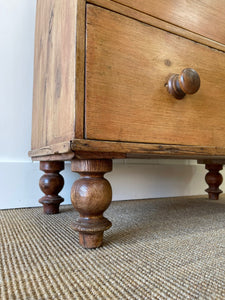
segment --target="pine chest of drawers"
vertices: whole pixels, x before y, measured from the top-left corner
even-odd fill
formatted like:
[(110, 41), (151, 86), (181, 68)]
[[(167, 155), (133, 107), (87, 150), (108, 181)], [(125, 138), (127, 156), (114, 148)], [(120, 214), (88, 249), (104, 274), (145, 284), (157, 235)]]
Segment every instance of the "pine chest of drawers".
[(63, 186), (63, 179), (59, 172), (64, 168), (64, 161), (71, 160), (71, 170), (80, 174), (81, 178), (74, 183), (71, 193), (71, 201), (80, 214), (79, 219), (74, 222), (73, 228), (79, 232), (81, 246), (89, 248), (99, 247), (102, 243), (103, 233), (112, 224), (102, 215), (111, 202), (112, 192), (110, 185), (103, 174), (112, 170), (112, 159), (121, 158), (152, 158), (190, 158), (204, 164), (209, 171), (206, 177), (210, 199), (217, 199), (221, 191), (219, 187), (222, 181), (220, 171), (225, 161), (225, 36), (225, 20), (223, 16), (225, 1), (170, 1), (162, 0), (142, 1), (120, 0), (116, 1), (104, 0), (38, 0), (36, 20), (34, 74), (32, 146), (30, 153), (31, 159), (40, 161), (40, 167), (45, 173), (40, 180), (40, 186), (45, 196), (39, 200), (44, 206), (44, 213), (57, 213), (63, 199), (58, 195)]

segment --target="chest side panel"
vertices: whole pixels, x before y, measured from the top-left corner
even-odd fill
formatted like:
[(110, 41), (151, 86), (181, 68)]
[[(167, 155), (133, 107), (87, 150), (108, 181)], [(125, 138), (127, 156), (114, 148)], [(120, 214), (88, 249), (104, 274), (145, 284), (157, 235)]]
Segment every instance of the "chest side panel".
[(44, 1), (38, 0), (37, 5), (35, 43), (34, 74), (33, 103), (32, 143), (32, 150), (49, 145), (58, 143), (73, 138), (74, 134), (75, 110), (75, 49), (76, 27), (76, 1), (70, 0), (50, 0)]

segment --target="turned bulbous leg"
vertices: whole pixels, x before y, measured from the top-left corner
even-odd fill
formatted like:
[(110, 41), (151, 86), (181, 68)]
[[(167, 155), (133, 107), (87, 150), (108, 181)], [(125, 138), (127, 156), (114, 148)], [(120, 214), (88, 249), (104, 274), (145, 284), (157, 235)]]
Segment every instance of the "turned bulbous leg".
[(223, 192), (219, 188), (223, 181), (223, 177), (219, 172), (221, 169), (222, 171), (223, 165), (219, 164), (206, 164), (205, 168), (209, 171), (206, 175), (205, 178), (206, 181), (209, 186), (209, 188), (205, 190), (208, 194), (210, 200), (218, 200), (219, 198), (219, 194)]
[(40, 164), (40, 169), (46, 173), (40, 178), (39, 184), (40, 188), (45, 195), (45, 196), (40, 199), (39, 202), (43, 205), (44, 213), (49, 214), (55, 214), (59, 213), (59, 204), (65, 200), (60, 196), (58, 194), (62, 189), (64, 184), (64, 180), (63, 178), (59, 173), (60, 171), (64, 169), (64, 162), (60, 161), (41, 161)]
[(104, 173), (112, 171), (112, 160), (94, 160), (73, 160), (71, 166), (72, 171), (79, 173), (81, 177), (73, 184), (71, 192), (71, 200), (75, 209), (79, 212), (80, 216), (72, 225), (73, 229), (79, 232), (79, 241), (82, 246), (86, 248), (95, 248), (102, 245), (104, 231), (111, 227), (111, 222), (103, 216), (103, 214), (110, 204), (112, 199), (112, 191), (110, 183), (104, 178)]

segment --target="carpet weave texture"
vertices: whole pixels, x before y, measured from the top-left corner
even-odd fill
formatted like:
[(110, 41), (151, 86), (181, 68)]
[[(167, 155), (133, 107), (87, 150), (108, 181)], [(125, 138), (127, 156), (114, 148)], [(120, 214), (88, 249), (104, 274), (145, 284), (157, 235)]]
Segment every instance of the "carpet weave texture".
[(78, 245), (78, 234), (71, 229), (71, 223), (78, 215), (70, 205), (61, 206), (61, 213), (57, 215), (43, 215), (42, 208), (37, 208), (6, 210), (0, 211), (1, 229), (0, 241), (1, 245), (1, 300), (41, 299), (82, 299), (86, 300), (93, 299), (183, 299), (225, 299), (225, 198), (223, 194), (221, 201), (210, 201), (203, 197), (173, 198), (114, 202), (104, 215), (113, 222), (113, 227), (105, 233), (103, 247), (97, 249), (85, 250)]

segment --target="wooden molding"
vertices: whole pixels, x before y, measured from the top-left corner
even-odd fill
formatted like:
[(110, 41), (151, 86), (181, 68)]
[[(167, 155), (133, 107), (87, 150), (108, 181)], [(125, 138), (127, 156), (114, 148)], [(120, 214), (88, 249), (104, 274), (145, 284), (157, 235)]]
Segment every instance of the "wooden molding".
[(118, 156), (115, 158), (148, 158), (152, 157), (171, 158), (176, 158), (199, 159), (204, 157), (206, 159), (225, 159), (225, 149), (223, 148), (198, 146), (178, 145), (152, 144), (135, 143), (123, 142), (88, 140), (84, 140), (76, 139), (71, 142), (71, 150), (79, 154), (80, 158), (81, 158), (83, 154), (86, 159), (89, 152), (89, 159), (92, 155), (95, 157), (97, 156), (99, 151), (101, 154), (101, 158), (109, 158), (107, 155), (109, 152), (111, 157)]
[(169, 158), (192, 159), (197, 159), (199, 164), (214, 163), (218, 163), (225, 164), (225, 149), (223, 148), (198, 146), (178, 145), (153, 144), (135, 143), (111, 141), (102, 141), (82, 139), (75, 139), (72, 141), (53, 145), (30, 151), (29, 154), (33, 161), (41, 161), (62, 160), (66, 161), (74, 158), (83, 159), (113, 159), (136, 158)]
[(41, 148), (32, 150), (28, 152), (28, 155), (33, 158), (36, 157), (46, 156), (51, 155), (63, 154), (67, 154), (72, 152), (71, 149), (70, 142), (64, 142), (62, 143), (55, 144), (48, 146), (43, 147)]

